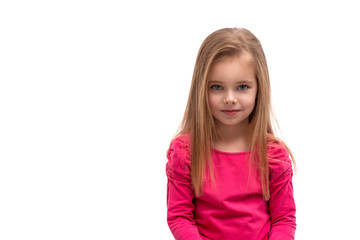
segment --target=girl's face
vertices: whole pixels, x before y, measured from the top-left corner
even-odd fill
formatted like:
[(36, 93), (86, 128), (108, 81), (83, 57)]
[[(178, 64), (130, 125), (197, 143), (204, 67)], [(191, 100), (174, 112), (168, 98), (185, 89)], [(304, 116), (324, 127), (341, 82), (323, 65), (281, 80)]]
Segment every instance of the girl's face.
[(209, 79), (209, 85), (208, 100), (211, 112), (215, 120), (216, 126), (221, 128), (230, 126), (243, 128), (248, 126), (248, 118), (254, 109), (257, 92), (257, 83), (255, 75), (254, 68), (241, 57), (237, 56), (223, 60), (215, 65)]

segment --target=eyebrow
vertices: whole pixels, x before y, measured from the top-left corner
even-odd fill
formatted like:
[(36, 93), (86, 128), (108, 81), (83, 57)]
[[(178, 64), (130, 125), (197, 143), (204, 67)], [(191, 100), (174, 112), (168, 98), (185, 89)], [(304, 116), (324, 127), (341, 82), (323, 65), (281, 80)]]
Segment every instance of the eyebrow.
[[(239, 80), (241, 81), (237, 81), (236, 84), (253, 84), (254, 82), (250, 80)], [(221, 81), (215, 80), (211, 80), (208, 82), (212, 84), (217, 83), (222, 83)]]

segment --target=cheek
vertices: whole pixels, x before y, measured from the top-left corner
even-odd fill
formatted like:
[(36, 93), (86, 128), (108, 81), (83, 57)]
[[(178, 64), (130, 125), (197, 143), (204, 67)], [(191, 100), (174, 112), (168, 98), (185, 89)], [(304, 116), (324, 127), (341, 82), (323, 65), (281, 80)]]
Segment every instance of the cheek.
[(256, 100), (255, 96), (248, 96), (245, 100), (244, 98), (244, 102), (243, 100), (244, 107), (248, 108), (248, 110), (252, 111), (254, 109), (255, 105), (255, 100)]
[(213, 111), (214, 110), (217, 108), (218, 103), (217, 103), (218, 101), (217, 97), (212, 95), (209, 95), (208, 99), (209, 107), (211, 108), (209, 109)]

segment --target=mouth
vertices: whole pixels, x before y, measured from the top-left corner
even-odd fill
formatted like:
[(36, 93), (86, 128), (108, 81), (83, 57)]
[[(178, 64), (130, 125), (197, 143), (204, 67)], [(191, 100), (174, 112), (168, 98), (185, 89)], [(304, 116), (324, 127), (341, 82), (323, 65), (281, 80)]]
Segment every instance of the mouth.
[(222, 112), (229, 116), (233, 116), (237, 114), (240, 110), (222, 110)]

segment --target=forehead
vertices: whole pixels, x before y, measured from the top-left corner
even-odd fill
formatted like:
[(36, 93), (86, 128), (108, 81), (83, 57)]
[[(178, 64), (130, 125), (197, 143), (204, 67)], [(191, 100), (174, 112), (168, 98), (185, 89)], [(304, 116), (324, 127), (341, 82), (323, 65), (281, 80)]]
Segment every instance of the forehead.
[(221, 60), (214, 65), (210, 74), (209, 81), (221, 81), (236, 80), (241, 81), (239, 80), (244, 80), (255, 81), (255, 73), (251, 58), (247, 55), (242, 55), (238, 56), (227, 57)]

